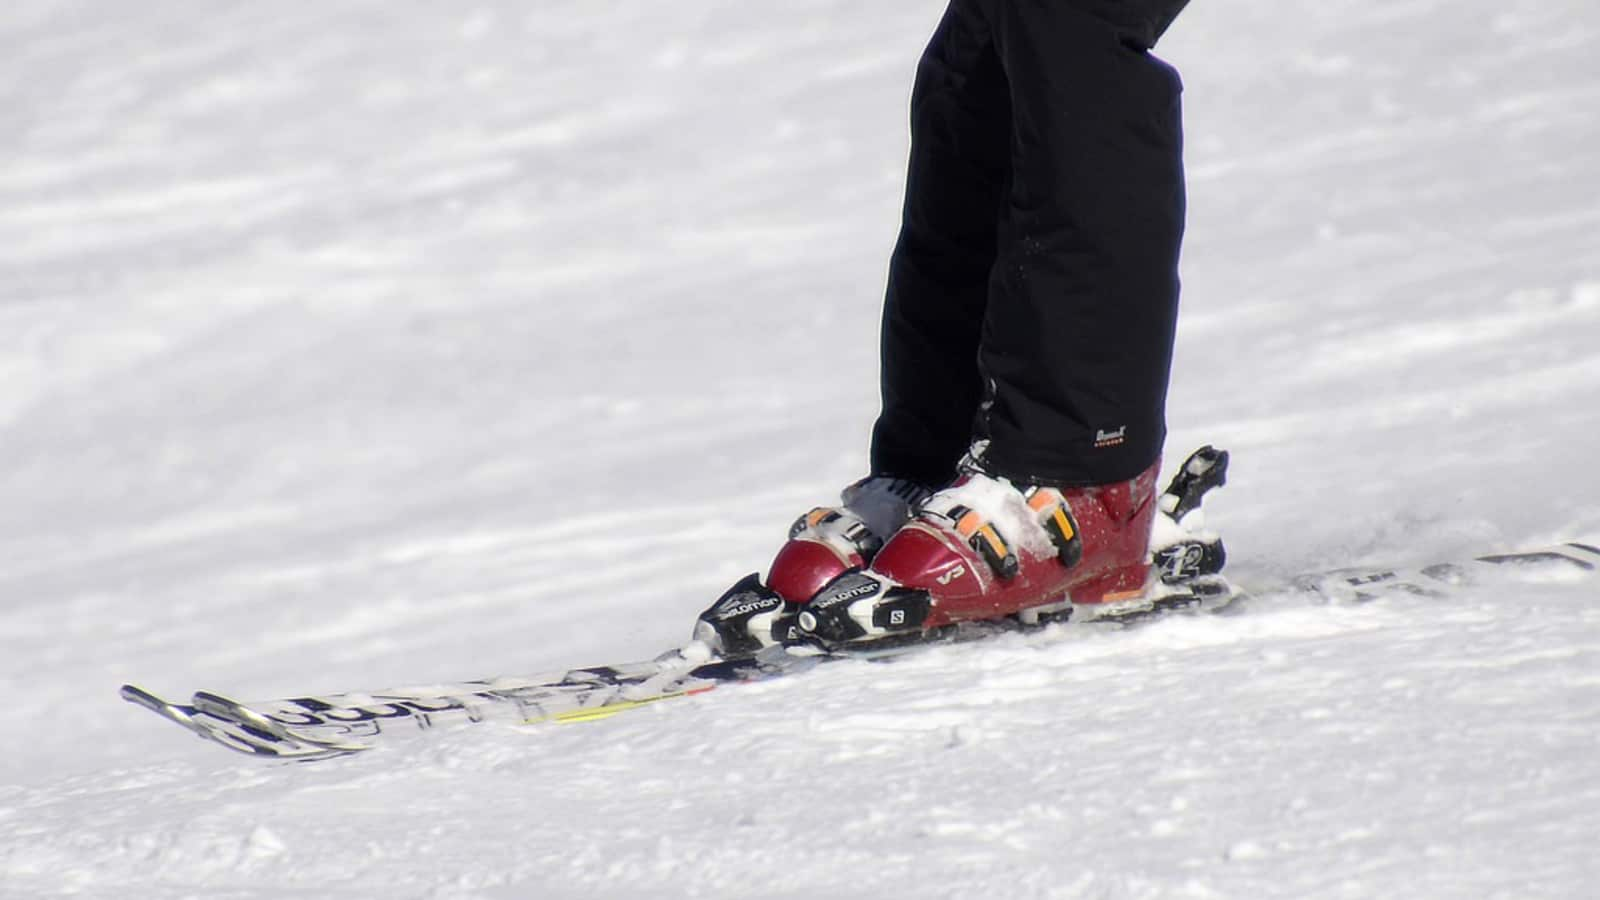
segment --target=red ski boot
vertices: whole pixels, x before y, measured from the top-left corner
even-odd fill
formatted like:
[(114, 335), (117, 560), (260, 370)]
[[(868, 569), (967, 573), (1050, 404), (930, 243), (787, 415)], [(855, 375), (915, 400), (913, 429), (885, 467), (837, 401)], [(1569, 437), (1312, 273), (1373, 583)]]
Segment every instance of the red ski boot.
[(819, 507), (800, 517), (791, 527), (789, 539), (775, 557), (765, 584), (792, 604), (805, 603), (830, 582), (848, 570), (862, 568), (872, 561), (886, 540), (908, 520), (916, 506), (933, 494), (932, 490), (918, 482), (884, 476), (869, 476), (843, 489), (840, 507)]
[[(1021, 487), (969, 467), (954, 485), (934, 495), (919, 486), (884, 478), (865, 479), (844, 491), (844, 507), (817, 509), (799, 520), (773, 566), (768, 583), (785, 586), (783, 595), (752, 574), (729, 590), (698, 619), (695, 636), (722, 656), (750, 655), (774, 644), (815, 643), (834, 645), (885, 639), (919, 640), (962, 621), (1006, 619), (1028, 625), (1069, 618), (1075, 609), (1122, 622), (1169, 608), (1225, 603), (1237, 593), (1220, 574), (1226, 558), (1220, 539), (1203, 527), (1202, 497), (1225, 483), (1229, 453), (1207, 446), (1190, 455), (1164, 493), (1152, 498), (1156, 466), (1127, 482), (1088, 488)], [(885, 546), (879, 536), (899, 528)]]
[(1040, 485), (1019, 485), (987, 473), (969, 461), (957, 481), (924, 501), (913, 517), (881, 548), (866, 571), (845, 573), (819, 592), (799, 611), (796, 621), (800, 634), (831, 644), (875, 639), (900, 633), (925, 632), (964, 621), (1015, 616), (1027, 625), (1069, 615), (1074, 605), (1110, 604), (1142, 597), (1155, 579), (1148, 552), (1156, 503), (1157, 463), (1129, 481), (1100, 486), (1061, 489)]
[(794, 610), (844, 573), (861, 569), (872, 560), (887, 538), (909, 518), (916, 505), (933, 493), (930, 489), (916, 482), (884, 476), (869, 476), (843, 489), (839, 507), (819, 507), (800, 517), (790, 529), (790, 537), (774, 559), (765, 584), (754, 573), (741, 580), (699, 616), (693, 636), (722, 657), (749, 655), (777, 643), (791, 643), (803, 638), (794, 628)]

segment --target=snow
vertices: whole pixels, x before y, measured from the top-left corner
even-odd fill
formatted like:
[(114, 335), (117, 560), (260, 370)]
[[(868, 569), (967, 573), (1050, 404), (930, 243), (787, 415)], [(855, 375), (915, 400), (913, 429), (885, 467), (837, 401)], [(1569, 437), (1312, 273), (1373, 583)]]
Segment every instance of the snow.
[[(862, 473), (875, 398), (876, 317), (901, 189), (909, 76), (942, 7), (936, 0), (748, 5), (633, 0), (276, 6), (12, 0), (0, 14), (0, 684), (0, 897), (969, 897), (1572, 897), (1592, 893), (1600, 819), (1600, 620), (1593, 581), (1496, 584), (1449, 606), (1406, 596), (1343, 609), (1297, 605), (1067, 640), (1049, 635), (941, 650), (890, 665), (848, 664), (575, 726), (475, 728), (337, 762), (280, 767), (225, 753), (116, 698), (124, 680), (170, 695), (202, 687), (248, 698), (506, 674), (645, 657), (685, 639), (694, 612), (769, 556), (790, 520)], [(1207, 441), (1234, 451), (1233, 474), (1207, 514), (1246, 581), (1359, 562), (1413, 563), (1574, 538), (1600, 544), (1600, 353), (1599, 11), (1578, 0), (1210, 3), (1189, 8), (1161, 47), (1185, 75), (1192, 202), (1168, 461)]]

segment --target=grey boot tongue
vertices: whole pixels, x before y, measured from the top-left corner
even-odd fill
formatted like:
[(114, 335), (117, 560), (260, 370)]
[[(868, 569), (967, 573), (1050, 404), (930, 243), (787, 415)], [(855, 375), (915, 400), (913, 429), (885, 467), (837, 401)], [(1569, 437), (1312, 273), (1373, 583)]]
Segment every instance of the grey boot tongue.
[(886, 539), (901, 527), (915, 510), (916, 506), (932, 494), (931, 489), (912, 481), (884, 476), (873, 476), (846, 488), (841, 498), (848, 510), (860, 518), (870, 531), (879, 538)]

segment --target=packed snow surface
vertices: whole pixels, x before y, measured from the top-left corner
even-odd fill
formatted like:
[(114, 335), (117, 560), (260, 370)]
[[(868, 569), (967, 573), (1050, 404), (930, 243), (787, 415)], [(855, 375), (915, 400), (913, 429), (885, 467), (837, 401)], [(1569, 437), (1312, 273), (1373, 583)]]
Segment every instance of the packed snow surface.
[[(284, 4), (11, 0), (0, 12), (0, 691), (0, 898), (1051, 897), (1583, 897), (1600, 879), (1600, 589), (1585, 581), (1485, 585), (1450, 605), (1404, 595), (1350, 608), (1277, 599), (1242, 617), (1173, 620), (1126, 632), (1019, 637), (678, 700), (585, 726), (469, 728), (330, 763), (273, 766), (207, 745), (115, 696), (125, 680), (177, 697), (199, 687), (248, 698), (518, 673), (646, 657), (684, 640), (695, 611), (768, 558), (792, 518), (862, 473), (875, 400), (876, 317), (900, 199), (910, 78), (939, 0), (409, 2)], [(1410, 563), (1600, 535), (1600, 8), (1588, 0), (1205, 0), (1185, 12), (1159, 50), (1185, 74), (1192, 203), (1168, 462), (1206, 441), (1234, 451), (1234, 475), (1209, 512), (1245, 582), (1362, 561)]]

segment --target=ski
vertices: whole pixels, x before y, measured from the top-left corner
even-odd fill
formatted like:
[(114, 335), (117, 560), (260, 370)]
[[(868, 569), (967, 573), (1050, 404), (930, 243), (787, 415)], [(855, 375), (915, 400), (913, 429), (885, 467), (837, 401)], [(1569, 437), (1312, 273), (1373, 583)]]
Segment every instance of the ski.
[(188, 703), (173, 703), (135, 685), (123, 685), (121, 696), (227, 749), (255, 756), (302, 761), (325, 759), (370, 750), (382, 739), (436, 728), (495, 721), (513, 724), (590, 722), (661, 701), (700, 694), (726, 683), (760, 680), (805, 669), (835, 657), (825, 654), (790, 653), (781, 648), (751, 657), (715, 660), (690, 648), (639, 663), (574, 669), (541, 676), (486, 679), (444, 684), (285, 698), (245, 703), (208, 691), (195, 692)]
[(123, 685), (122, 697), (220, 746), (257, 757), (309, 761), (362, 753), (403, 734), (490, 721), (518, 724), (588, 722), (666, 701), (703, 694), (719, 687), (786, 676), (837, 660), (888, 660), (926, 648), (1042, 629), (1126, 627), (1174, 613), (1212, 613), (1242, 608), (1240, 601), (1285, 591), (1305, 592), (1331, 602), (1359, 603), (1396, 592), (1445, 597), (1491, 569), (1553, 566), (1589, 575), (1600, 569), (1600, 549), (1576, 542), (1522, 553), (1497, 554), (1410, 569), (1356, 568), (1306, 575), (1265, 591), (1243, 592), (1221, 575), (1226, 558), (1220, 537), (1204, 528), (1203, 496), (1226, 482), (1229, 453), (1206, 445), (1188, 457), (1159, 499), (1146, 589), (1138, 597), (1114, 603), (1076, 605), (1067, 600), (993, 620), (959, 622), (930, 630), (912, 630), (856, 643), (829, 643), (795, 626), (808, 607), (789, 604), (751, 575), (737, 583), (698, 617), (692, 642), (647, 661), (566, 670), (536, 675), (243, 702), (207, 690), (194, 693), (187, 702), (170, 702), (139, 686)]
[(363, 752), (397, 736), (446, 727), (494, 721), (515, 724), (590, 722), (661, 702), (699, 695), (723, 686), (792, 675), (825, 663), (848, 659), (889, 660), (929, 647), (981, 640), (1000, 634), (1052, 629), (1121, 628), (1179, 611), (1200, 614), (1238, 610), (1237, 597), (1253, 600), (1293, 592), (1337, 604), (1365, 603), (1396, 594), (1444, 598), (1492, 577), (1596, 577), (1600, 572), (1600, 547), (1575, 542), (1521, 552), (1488, 554), (1464, 560), (1408, 568), (1354, 567), (1304, 575), (1282, 585), (1239, 594), (1199, 596), (1178, 592), (1138, 605), (1128, 605), (1047, 625), (1027, 625), (1015, 620), (965, 624), (949, 632), (896, 644), (827, 651), (812, 647), (774, 646), (749, 656), (720, 660), (692, 646), (646, 661), (620, 665), (588, 667), (526, 677), (497, 678), (404, 688), (305, 696), (242, 703), (211, 692), (196, 692), (188, 703), (170, 703), (134, 685), (123, 685), (122, 696), (207, 740), (234, 751), (258, 757), (298, 761), (321, 760)]
[(1328, 601), (1339, 603), (1363, 603), (1399, 593), (1429, 597), (1442, 598), (1483, 578), (1510, 572), (1549, 573), (1555, 577), (1591, 577), (1600, 570), (1600, 548), (1580, 542), (1569, 542), (1545, 548), (1511, 553), (1487, 554), (1463, 561), (1438, 563), (1414, 568), (1346, 568), (1300, 576), (1292, 580), (1291, 587), (1298, 592), (1315, 594)]

